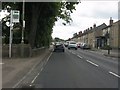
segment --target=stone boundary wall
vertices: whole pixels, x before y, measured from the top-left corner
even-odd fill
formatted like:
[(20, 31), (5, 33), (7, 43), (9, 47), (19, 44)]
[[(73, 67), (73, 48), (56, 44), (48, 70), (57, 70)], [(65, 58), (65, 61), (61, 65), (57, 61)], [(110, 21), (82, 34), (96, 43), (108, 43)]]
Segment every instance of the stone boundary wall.
[[(32, 49), (29, 44), (12, 44), (12, 58), (24, 58), (37, 56), (41, 54), (42, 52), (43, 54), (43, 50), (44, 52), (46, 48), (43, 47), (35, 49)], [(8, 58), (9, 56), (9, 45), (8, 44), (6, 45), (2, 45), (2, 58)]]

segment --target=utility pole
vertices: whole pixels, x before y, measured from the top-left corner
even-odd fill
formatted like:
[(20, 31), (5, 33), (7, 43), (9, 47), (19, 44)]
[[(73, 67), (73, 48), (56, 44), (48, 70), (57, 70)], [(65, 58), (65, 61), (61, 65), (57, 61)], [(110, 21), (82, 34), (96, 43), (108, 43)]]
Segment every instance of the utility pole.
[(24, 44), (24, 34), (25, 22), (24, 18), (25, 10), (25, 0), (23, 0), (23, 6), (22, 10), (23, 12), (22, 19), (23, 23), (22, 30), (22, 38), (21, 43)]
[(12, 46), (13, 32), (13, 25), (14, 23), (18, 23), (19, 21), (19, 11), (17, 10), (11, 10), (10, 13), (10, 31), (9, 44), (9, 58), (11, 58), (12, 54)]
[(25, 0), (23, 0), (22, 15), (22, 34), (21, 47), (21, 57), (24, 57), (24, 34), (25, 22), (24, 18), (25, 12)]
[(11, 57), (12, 49), (11, 51), (12, 47), (12, 34), (13, 24), (12, 19), (13, 21), (12, 13), (12, 9), (10, 13), (11, 14), (10, 17), (10, 31), (9, 44), (9, 58), (11, 58)]

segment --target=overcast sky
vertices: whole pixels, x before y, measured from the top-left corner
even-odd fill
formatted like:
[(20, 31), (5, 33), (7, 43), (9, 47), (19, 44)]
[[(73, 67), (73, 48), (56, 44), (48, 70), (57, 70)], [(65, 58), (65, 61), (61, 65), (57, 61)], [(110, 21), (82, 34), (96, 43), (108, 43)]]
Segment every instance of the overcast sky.
[(100, 0), (98, 1), (81, 1), (81, 3), (79, 3), (76, 7), (76, 11), (73, 11), (75, 12), (71, 14), (71, 18), (72, 16), (73, 22), (72, 21), (71, 25), (67, 25), (67, 26), (62, 25), (62, 21), (60, 19), (57, 23), (56, 21), (56, 25), (54, 26), (52, 36), (53, 38), (58, 37), (62, 39), (67, 39), (72, 37), (74, 33), (81, 31), (83, 31), (88, 28), (92, 26), (95, 22), (96, 26), (100, 25), (104, 23), (109, 24), (109, 22), (111, 16), (114, 21), (114, 22), (118, 21), (118, 1), (116, 0), (117, 1), (112, 0), (114, 1), (103, 1), (105, 0), (101, 1)]

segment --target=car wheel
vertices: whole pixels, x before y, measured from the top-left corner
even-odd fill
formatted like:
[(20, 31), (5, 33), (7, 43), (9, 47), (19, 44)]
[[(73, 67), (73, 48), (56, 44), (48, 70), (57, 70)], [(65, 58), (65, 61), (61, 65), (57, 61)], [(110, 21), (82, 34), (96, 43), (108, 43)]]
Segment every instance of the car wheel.
[(70, 49), (69, 47), (68, 49)]
[(77, 48), (74, 49), (77, 50)]
[(63, 48), (63, 53), (65, 51)]

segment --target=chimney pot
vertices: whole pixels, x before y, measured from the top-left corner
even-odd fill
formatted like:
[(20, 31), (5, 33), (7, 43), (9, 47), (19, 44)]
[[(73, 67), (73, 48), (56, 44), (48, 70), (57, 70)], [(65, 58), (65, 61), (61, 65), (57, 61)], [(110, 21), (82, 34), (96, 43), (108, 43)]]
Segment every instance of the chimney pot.
[(94, 24), (93, 27), (94, 29), (96, 26), (96, 24)]
[(109, 25), (112, 25), (113, 23), (112, 17), (110, 17)]
[(92, 27), (89, 28), (92, 30)]

